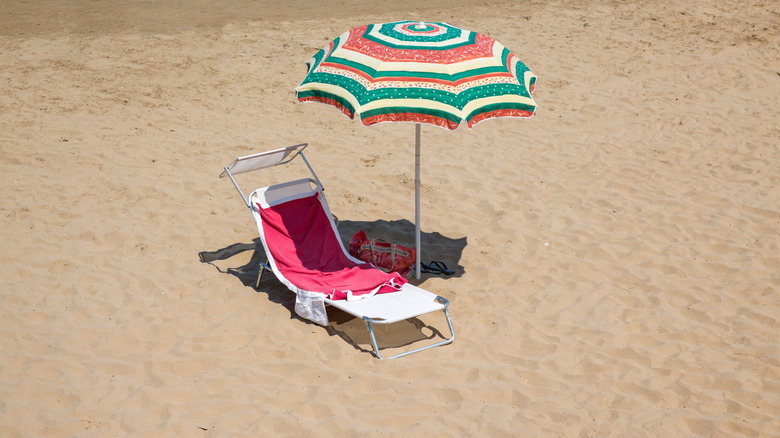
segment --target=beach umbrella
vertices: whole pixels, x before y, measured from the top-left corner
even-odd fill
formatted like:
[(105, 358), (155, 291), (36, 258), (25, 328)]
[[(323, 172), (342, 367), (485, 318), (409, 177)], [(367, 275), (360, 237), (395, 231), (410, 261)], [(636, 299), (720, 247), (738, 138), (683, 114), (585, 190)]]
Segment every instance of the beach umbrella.
[(308, 73), (296, 90), (299, 102), (319, 102), (332, 105), (352, 119), (357, 115), (365, 126), (386, 122), (415, 122), (415, 214), (416, 276), (420, 279), (420, 176), (421, 122), (452, 130), (464, 123), (470, 128), (482, 121), (497, 117), (531, 117), (537, 107), (532, 97), (536, 76), (511, 52), (495, 40), (485, 35), (438, 22), (401, 21), (389, 23), (364, 25), (343, 33), (307, 61)]

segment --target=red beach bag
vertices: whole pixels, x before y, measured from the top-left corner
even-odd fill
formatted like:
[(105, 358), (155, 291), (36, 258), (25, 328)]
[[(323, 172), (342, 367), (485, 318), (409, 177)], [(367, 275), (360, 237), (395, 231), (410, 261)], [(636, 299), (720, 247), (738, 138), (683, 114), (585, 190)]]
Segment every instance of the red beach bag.
[(405, 277), (412, 271), (415, 261), (415, 250), (380, 239), (369, 240), (365, 232), (361, 230), (354, 235), (350, 241), (349, 246), (349, 253), (354, 257), (366, 262), (370, 263), (385, 272), (396, 272), (400, 275)]

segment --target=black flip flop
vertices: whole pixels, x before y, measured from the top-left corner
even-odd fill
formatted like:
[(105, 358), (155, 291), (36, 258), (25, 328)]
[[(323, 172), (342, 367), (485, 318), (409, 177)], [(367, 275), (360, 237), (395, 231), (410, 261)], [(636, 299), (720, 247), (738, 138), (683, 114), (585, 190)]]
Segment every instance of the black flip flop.
[(453, 275), (455, 272), (447, 268), (446, 264), (440, 261), (432, 261), (428, 264), (421, 264), (421, 272), (424, 273), (449, 275)]

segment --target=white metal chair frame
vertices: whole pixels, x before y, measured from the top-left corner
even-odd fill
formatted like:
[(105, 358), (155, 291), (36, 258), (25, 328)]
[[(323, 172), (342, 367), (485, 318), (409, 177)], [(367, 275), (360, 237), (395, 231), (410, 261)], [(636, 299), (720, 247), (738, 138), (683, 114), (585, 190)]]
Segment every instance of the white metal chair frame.
[[(368, 330), (376, 356), (380, 359), (391, 359), (405, 356), (435, 347), (453, 343), (455, 335), (448, 309), (449, 301), (444, 298), (407, 283), (400, 292), (378, 295), (362, 300), (350, 302), (343, 300), (332, 300), (325, 298), (324, 302), (364, 321)], [(373, 328), (374, 324), (390, 324), (419, 316), (437, 310), (443, 310), (450, 332), (450, 337), (438, 342), (385, 358), (381, 354)], [(312, 191), (320, 191), (324, 190), (316, 174), (303, 153), (307, 143), (297, 145), (237, 158), (229, 165), (225, 167), (219, 178), (229, 177), (248, 208), (252, 209), (251, 199), (255, 192), (246, 197), (234, 178), (234, 174), (242, 173), (288, 163), (300, 155), (314, 178), (308, 180), (316, 186)], [(401, 299), (414, 301), (413, 306), (408, 306), (401, 312), (393, 313), (389, 311)], [(259, 289), (264, 271), (274, 272), (273, 266), (262, 262), (256, 285)], [(324, 203), (335, 231), (336, 227), (325, 202)], [(366, 316), (367, 313), (384, 316)]]

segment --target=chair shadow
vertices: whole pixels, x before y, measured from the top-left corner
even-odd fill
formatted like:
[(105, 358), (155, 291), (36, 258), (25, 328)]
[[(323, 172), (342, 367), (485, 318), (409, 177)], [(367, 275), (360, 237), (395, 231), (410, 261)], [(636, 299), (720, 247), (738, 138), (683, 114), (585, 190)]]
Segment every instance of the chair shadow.
[[(260, 263), (267, 263), (267, 258), (260, 238), (256, 238), (250, 243), (235, 243), (215, 251), (202, 251), (198, 253), (199, 260), (214, 267), (221, 273), (235, 276), (244, 286), (251, 287), (256, 293), (265, 293), (269, 301), (283, 305), (290, 313), (290, 319), (296, 319), (312, 325), (316, 324), (298, 316), (294, 310), (296, 296), (271, 273), (265, 272), (259, 284)], [(378, 220), (373, 222), (361, 221), (340, 221), (338, 225), (339, 234), (346, 248), (351, 237), (359, 230), (365, 231), (369, 238), (380, 238), (406, 246), (413, 247), (414, 225), (407, 220), (386, 221)], [(436, 233), (420, 233), (425, 260), (439, 260), (445, 263), (449, 269), (456, 271), (451, 275), (435, 275), (445, 279), (463, 276), (464, 270), (459, 263), (467, 238), (452, 239)], [(359, 351), (374, 354), (369, 334), (363, 321), (338, 309), (328, 306), (328, 315), (330, 323), (325, 329), (330, 336), (338, 336)], [(394, 327), (377, 338), (380, 349), (402, 347), (421, 341), (437, 338), (446, 338), (439, 330), (417, 318), (386, 325)], [(230, 259), (247, 251), (253, 251), (249, 261), (238, 266), (231, 265)], [(424, 273), (422, 280), (416, 280), (414, 274), (409, 275), (409, 283), (416, 284), (433, 275)], [(404, 241), (412, 236), (411, 244)]]
[[(295, 296), (280, 282), (271, 273), (265, 272), (258, 286), (258, 277), (260, 273), (260, 263), (266, 263), (267, 259), (260, 238), (255, 238), (252, 243), (236, 243), (214, 251), (202, 251), (198, 253), (200, 261), (214, 266), (218, 272), (234, 276), (245, 286), (250, 287), (256, 292), (265, 293), (270, 301), (285, 306), (291, 313), (291, 319), (298, 318), (294, 311)], [(249, 262), (239, 266), (230, 267), (230, 259), (246, 251), (253, 251)]]
[[(418, 317), (386, 325), (380, 324), (374, 324), (374, 330), (377, 334), (377, 346), (382, 350), (406, 347), (421, 341), (438, 342), (446, 339), (446, 336), (433, 326), (424, 322)], [(326, 330), (330, 336), (338, 336), (356, 350), (363, 353), (375, 354), (369, 332), (364, 321), (349, 314), (333, 307), (328, 307), (327, 310), (330, 323)], [(446, 325), (446, 320), (442, 317), (442, 323)]]

